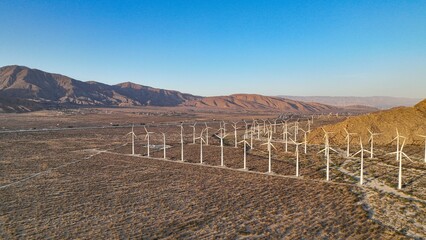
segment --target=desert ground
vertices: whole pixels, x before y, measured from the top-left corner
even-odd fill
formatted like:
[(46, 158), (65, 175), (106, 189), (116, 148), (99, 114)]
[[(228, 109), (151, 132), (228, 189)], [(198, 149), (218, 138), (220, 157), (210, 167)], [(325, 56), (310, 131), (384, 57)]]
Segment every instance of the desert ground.
[[(186, 109), (151, 108), (107, 109), (83, 109), (48, 111), (20, 114), (0, 114), (0, 238), (5, 239), (76, 239), (110, 238), (177, 239), (268, 239), (389, 239), (426, 239), (426, 164), (423, 160), (423, 145), (406, 145), (404, 152), (412, 158), (403, 162), (403, 188), (397, 191), (398, 165), (394, 155), (387, 154), (396, 150), (394, 145), (377, 145), (373, 159), (364, 156), (364, 185), (359, 185), (360, 157), (345, 157), (346, 143), (330, 142), (337, 153), (331, 153), (330, 181), (325, 181), (326, 169), (324, 153), (317, 153), (325, 146), (308, 143), (306, 155), (303, 144), (299, 146), (300, 176), (296, 177), (295, 144), (289, 144), (286, 153), (280, 126), (273, 135), (272, 174), (268, 173), (268, 154), (265, 133), (253, 140), (253, 148), (247, 151), (247, 170), (243, 169), (243, 144), (234, 147), (234, 130), (230, 123), (238, 120), (237, 141), (241, 141), (246, 130), (242, 119), (274, 119), (279, 116), (273, 113), (221, 112), (199, 112)], [(203, 145), (203, 164), (200, 164), (200, 140), (193, 144), (193, 129), (190, 124), (196, 121), (196, 137), (199, 137), (205, 121), (210, 126), (209, 145)], [(215, 135), (220, 127), (219, 120), (227, 120), (227, 136), (224, 141), (224, 167), (220, 166), (221, 142)], [(312, 128), (345, 120), (344, 116), (316, 116)], [(136, 127), (135, 155), (131, 154), (131, 140), (129, 135), (131, 123)], [(184, 122), (184, 162), (181, 161), (180, 122)], [(306, 129), (305, 116), (291, 116), (289, 124), (299, 119), (301, 128)], [(150, 131), (150, 155), (148, 158), (144, 126)], [(360, 149), (355, 139), (351, 144), (351, 154)], [(163, 137), (162, 133), (166, 134), (166, 159), (163, 150)], [(299, 134), (299, 141), (303, 140), (303, 134)]]

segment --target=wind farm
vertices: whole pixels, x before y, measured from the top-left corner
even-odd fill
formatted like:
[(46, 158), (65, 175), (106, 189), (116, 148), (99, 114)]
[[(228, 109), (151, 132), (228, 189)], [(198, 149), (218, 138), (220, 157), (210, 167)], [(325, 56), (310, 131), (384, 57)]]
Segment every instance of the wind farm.
[(40, 1), (0, 1), (2, 29), (0, 68), (0, 239), (426, 239), (426, 116), (424, 47), (426, 23), (424, 2), (413, 1), (401, 3), (352, 2), (169, 1)]
[[(77, 126), (70, 128), (44, 128), (40, 126), (28, 132), (12, 128), (0, 134), (3, 139), (3, 147), (6, 159), (14, 159), (22, 164), (31, 164), (25, 169), (13, 169), (12, 165), (7, 168), (3, 174), (1, 191), (7, 196), (14, 196), (16, 189), (26, 189), (37, 186), (39, 181), (48, 177), (59, 184), (49, 188), (53, 191), (69, 191), (58, 188), (68, 168), (78, 169), (78, 165), (85, 164), (87, 171), (93, 171), (96, 176), (101, 173), (97, 169), (107, 162), (109, 167), (103, 170), (100, 177), (123, 180), (140, 174), (142, 178), (133, 183), (144, 184), (142, 169), (148, 168), (156, 175), (166, 170), (187, 172), (184, 176), (191, 178), (208, 174), (210, 182), (215, 174), (223, 175), (231, 181), (239, 182), (241, 178), (246, 178), (264, 184), (274, 181), (284, 181), (286, 185), (293, 186), (293, 190), (267, 192), (271, 198), (293, 191), (305, 196), (306, 190), (297, 189), (301, 186), (312, 186), (321, 194), (323, 188), (331, 188), (353, 197), (363, 203), (362, 208), (349, 210), (354, 211), (364, 212), (363, 208), (375, 209), (376, 213), (365, 219), (359, 215), (352, 216), (363, 222), (367, 220), (373, 225), (380, 220), (383, 225), (377, 225), (384, 230), (366, 231), (362, 236), (404, 236), (400, 231), (393, 231), (392, 219), (406, 221), (410, 229), (406, 234), (412, 236), (422, 236), (422, 228), (418, 226), (423, 220), (424, 212), (421, 207), (425, 202), (422, 172), (426, 170), (424, 163), (424, 142), (419, 135), (416, 144), (407, 144), (406, 137), (399, 131), (391, 144), (374, 144), (375, 156), (369, 159), (371, 145), (363, 146), (360, 136), (366, 135), (365, 142), (371, 137), (371, 130), (366, 127), (363, 133), (355, 134), (352, 128), (342, 128), (342, 141), (336, 141), (337, 131), (325, 130), (351, 117), (344, 116), (314, 115), (304, 116), (257, 115), (253, 121), (254, 112), (245, 117), (239, 114), (230, 118), (227, 112), (219, 113), (200, 112), (185, 117), (184, 111), (177, 117), (164, 117), (160, 113), (147, 116), (145, 123), (135, 123), (139, 116), (133, 110), (87, 109), (83, 118), (91, 117), (95, 119), (113, 117), (107, 111), (118, 111), (126, 117), (119, 123), (101, 127), (93, 125), (80, 130)], [(15, 158), (17, 149), (5, 147), (25, 138), (26, 150), (33, 149), (33, 158)], [(45, 146), (53, 155), (42, 162), (35, 157), (45, 155), (34, 147), (44, 142), (49, 144)], [(416, 216), (410, 218), (395, 214), (404, 208), (420, 208)], [(322, 135), (318, 144), (307, 130), (309, 123), (315, 134), (318, 128)], [(8, 119), (15, 117), (14, 123), (29, 124), (20, 115), (7, 115)], [(76, 178), (75, 187), (82, 187), (91, 182), (84, 183), (77, 181), (82, 173), (74, 172)], [(344, 230), (347, 226), (343, 227), (337, 236), (352, 236), (353, 232)], [(387, 197), (385, 202), (376, 200), (376, 194), (383, 194)], [(179, 198), (181, 196), (168, 193), (163, 200)], [(231, 185), (218, 185), (217, 191), (222, 191)], [(397, 209), (389, 210), (394, 201), (398, 202)], [(238, 189), (252, 189), (247, 185), (238, 185)], [(118, 176), (109, 175), (108, 171), (121, 172)], [(205, 192), (200, 189), (195, 195), (201, 197)], [(199, 184), (193, 183), (188, 185), (198, 190)], [(350, 213), (340, 212), (336, 217), (343, 217)], [(70, 122), (79, 116), (67, 115)], [(224, 126), (233, 126), (225, 135)], [(173, 236), (177, 237), (184, 233), (176, 230)], [(338, 214), (331, 209), (323, 214)], [(364, 224), (355, 222), (356, 228), (360, 228)], [(0, 121), (5, 124), (7, 119), (3, 115)], [(127, 166), (133, 170), (117, 170)], [(353, 149), (347, 157), (348, 146)], [(39, 116), (41, 125), (47, 124)], [(225, 232), (236, 234), (233, 230), (229, 229)], [(374, 139), (380, 140), (381, 135), (376, 135)], [(124, 197), (126, 193), (120, 191), (119, 195)], [(58, 162), (55, 156), (59, 156), (62, 161)], [(274, 131), (275, 126), (283, 131)], [(384, 228), (384, 219), (389, 219)], [(217, 116), (223, 116), (223, 120), (218, 120)], [(168, 177), (164, 176), (163, 181), (167, 182)], [(159, 186), (155, 182), (153, 190)], [(162, 230), (157, 230), (156, 234), (161, 234)], [(78, 138), (78, 144), (72, 144)], [(257, 197), (251, 196), (252, 202)], [(199, 127), (194, 128), (195, 121)], [(208, 194), (215, 194), (209, 190)]]

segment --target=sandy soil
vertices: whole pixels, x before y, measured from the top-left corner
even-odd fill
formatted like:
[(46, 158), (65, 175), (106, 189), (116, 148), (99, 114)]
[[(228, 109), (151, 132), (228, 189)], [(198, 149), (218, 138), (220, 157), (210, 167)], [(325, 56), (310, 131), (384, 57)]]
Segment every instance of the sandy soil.
[[(203, 146), (204, 165), (200, 165), (200, 143), (192, 144), (192, 128), (185, 126), (184, 148), (185, 164), (180, 162), (180, 129), (175, 126), (164, 127), (148, 126), (149, 131), (155, 132), (150, 139), (152, 158), (146, 158), (146, 142), (143, 128), (139, 124), (134, 130), (138, 136), (136, 142), (136, 156), (128, 156), (131, 152), (130, 138), (124, 136), (131, 128), (92, 129), (4, 133), (0, 134), (0, 147), (2, 151), (0, 158), (0, 238), (28, 238), (32, 239), (51, 238), (144, 238), (148, 239), (165, 238), (173, 239), (178, 238), (293, 238), (316, 239), (321, 238), (344, 239), (400, 239), (408, 237), (425, 238), (426, 213), (425, 194), (425, 166), (420, 160), (423, 149), (413, 146), (407, 146), (406, 153), (413, 157), (414, 162), (404, 162), (404, 189), (394, 191), (397, 178), (395, 157), (386, 154), (393, 146), (377, 146), (377, 159), (366, 159), (365, 176), (367, 183), (384, 184), (382, 189), (370, 184), (359, 186), (357, 177), (359, 173), (359, 158), (344, 158), (344, 146), (332, 146), (339, 151), (331, 156), (331, 182), (325, 182), (325, 157), (318, 153), (322, 146), (308, 145), (308, 154), (304, 154), (300, 146), (300, 165), (301, 177), (295, 179), (295, 147), (289, 144), (289, 152), (285, 153), (283, 143), (276, 142), (272, 157), (272, 175), (266, 174), (268, 161), (263, 139), (254, 141), (254, 149), (248, 152), (247, 165), (250, 171), (241, 171), (243, 164), (243, 148), (234, 148), (233, 131), (229, 127), (224, 149), (224, 161), (227, 168), (220, 168), (220, 153), (219, 140), (213, 136), (215, 130), (210, 130), (209, 146)], [(43, 114), (29, 119), (12, 114), (8, 122), (3, 114), (0, 118), (6, 128), (11, 129), (21, 126), (27, 128), (34, 124), (47, 126), (56, 119), (50, 120)], [(98, 122), (108, 122), (104, 114), (91, 113), (84, 124), (94, 126)], [(163, 161), (162, 138), (161, 132), (166, 132), (167, 154), (168, 161)], [(180, 122), (181, 118), (156, 116), (149, 118), (154, 120)], [(313, 127), (339, 120), (325, 117), (315, 122)], [(69, 115), (64, 121), (79, 123), (85, 119)], [(127, 115), (116, 122), (130, 122)], [(250, 118), (254, 116), (239, 115), (233, 119)], [(278, 142), (282, 137), (278, 132), (273, 139)], [(240, 141), (244, 131), (239, 129), (238, 136)], [(219, 123), (209, 125), (217, 130)], [(211, 119), (200, 113), (199, 118)], [(198, 137), (201, 127), (195, 129)]]

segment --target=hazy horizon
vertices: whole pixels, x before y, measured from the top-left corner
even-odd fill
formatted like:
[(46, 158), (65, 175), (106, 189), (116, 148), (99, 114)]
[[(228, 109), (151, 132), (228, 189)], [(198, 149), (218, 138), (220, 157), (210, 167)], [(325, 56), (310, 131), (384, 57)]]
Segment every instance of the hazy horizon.
[(280, 95), (301, 96), (345, 96), (349, 97), (390, 96), (413, 98), (424, 98), (426, 83), (426, 1), (401, 1), (307, 1), (303, 2), (281, 1), (147, 1), (0, 1), (3, 36), (0, 40), (0, 51), (4, 57), (0, 59), (0, 66), (17, 64), (49, 72), (62, 74), (82, 81), (94, 81), (111, 84), (129, 81), (157, 88), (169, 89), (204, 96), (213, 96), (246, 93), (274, 96)]

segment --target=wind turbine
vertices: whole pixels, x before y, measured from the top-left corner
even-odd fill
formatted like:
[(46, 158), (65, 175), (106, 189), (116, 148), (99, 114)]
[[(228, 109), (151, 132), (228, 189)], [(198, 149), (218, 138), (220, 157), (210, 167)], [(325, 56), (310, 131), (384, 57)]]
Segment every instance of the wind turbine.
[(166, 137), (165, 133), (162, 133), (163, 137), (163, 159), (166, 159)]
[(356, 156), (356, 155), (360, 154), (360, 185), (363, 185), (363, 177), (364, 173), (363, 175), (364, 161), (364, 152), (370, 153), (370, 152), (364, 149), (363, 146), (361, 136), (360, 139), (360, 147), (361, 149), (359, 151), (352, 155), (352, 156)]
[(200, 164), (203, 164), (203, 141), (205, 144), (205, 140), (203, 138), (203, 133), (205, 129), (203, 129), (200, 134), (200, 137), (199, 137), (195, 139), (200, 139)]
[(276, 128), (278, 119), (274, 119), (273, 122), (274, 122), (273, 127), (274, 125), (273, 131), (274, 129), (274, 133), (276, 133)]
[(425, 139), (425, 142), (424, 149), (425, 147), (424, 152), (425, 150), (424, 155), (424, 161), (426, 164), (426, 135), (419, 135), (417, 136), (421, 137)]
[(266, 133), (266, 121), (268, 121), (264, 119), (262, 120), (263, 122), (263, 132)]
[(304, 146), (304, 154), (307, 154), (307, 133), (309, 133), (309, 131), (305, 131), (304, 129), (300, 128), (299, 128), (304, 134), (304, 141), (300, 143), (302, 144), (303, 142)]
[(303, 142), (299, 143), (298, 143), (291, 139), (292, 141), (296, 146), (295, 152), (296, 156), (296, 175), (298, 178), (299, 174), (299, 145), (303, 144)]
[(256, 120), (254, 120), (255, 125), (254, 126), (255, 133), (254, 131), (255, 134), (257, 129), (257, 139), (260, 140), (260, 134), (261, 128), (260, 123)]
[(347, 140), (347, 144), (346, 155), (348, 158), (350, 155), (350, 136), (353, 135), (357, 135), (357, 133), (349, 133), (346, 128), (344, 128), (345, 134), (346, 132), (346, 136), (345, 140)]
[(273, 135), (273, 131), (272, 131), (273, 129), (273, 125), (271, 121), (269, 120), (267, 120), (268, 123), (266, 127), (266, 133), (268, 136), (268, 138), (270, 134), (271, 136)]
[(271, 158), (272, 147), (276, 150), (275, 146), (271, 143), (272, 137), (272, 136), (271, 134), (269, 138), (268, 136), (268, 140), (267, 143), (261, 144), (262, 145), (267, 145), (269, 159), (268, 166), (268, 173), (272, 173)]
[(299, 125), (298, 119), (291, 128), (290, 126), (290, 130), (292, 128), (294, 128), (294, 139), (297, 140), (297, 136), (299, 128), (298, 123)]
[(311, 123), (309, 119), (307, 121), (308, 132), (311, 132)]
[[(221, 155), (221, 166), (224, 167), (224, 156), (222, 155), (224, 155), (223, 151), (224, 153), (224, 146), (223, 141), (224, 139), (227, 135), (223, 133), (224, 131), (219, 135), (221, 136), (214, 134), (220, 139)], [(222, 128), (218, 130), (223, 130), (223, 128)]]
[(223, 127), (221, 127), (224, 135), (226, 135), (226, 124), (228, 124), (224, 121), (222, 121), (223, 125)]
[(329, 142), (329, 134), (333, 132), (328, 132), (324, 130), (326, 129), (321, 129), (324, 131), (325, 135), (324, 134), (325, 144), (325, 148), (320, 151), (318, 152), (320, 152), (324, 151), (326, 158), (326, 181), (329, 181), (329, 177), (330, 159), (330, 150), (331, 150), (337, 153), (337, 151), (330, 147)]
[(288, 122), (287, 119), (284, 123), (283, 128), (283, 140), (285, 143), (285, 152), (288, 152), (288, 134), (292, 135), (291, 134), (291, 133), (288, 132)]
[(404, 138), (403, 142), (399, 151), (399, 166), (398, 183), (398, 189), (401, 189), (402, 187), (402, 160), (403, 156), (412, 162), (412, 161), (403, 151), (404, 146), (405, 144), (406, 138)]
[(396, 161), (400, 160), (399, 159), (399, 151), (400, 139), (401, 137), (404, 138), (406, 137), (400, 135), (397, 127), (396, 129), (397, 136), (396, 134), (396, 136), (392, 141), (396, 140), (396, 152), (390, 153), (392, 154), (396, 154)]
[(238, 143), (244, 143), (244, 165), (243, 169), (246, 170), (248, 170), (246, 165), (247, 153), (247, 144), (251, 149), (251, 145), (246, 141), (246, 135), (244, 135), (243, 140)]
[(195, 144), (196, 130), (196, 123), (197, 125), (196, 121), (194, 124), (189, 127), (192, 127), (193, 129), (193, 144)]
[(238, 145), (237, 138), (237, 131), (238, 127), (237, 126), (238, 122), (233, 122), (232, 127), (233, 125), (234, 131), (234, 136), (235, 148), (238, 148), (237, 143)]
[(370, 159), (374, 157), (374, 152), (373, 154), (374, 148), (374, 136), (382, 134), (380, 133), (374, 133), (369, 129), (367, 129), (370, 134), (370, 136), (369, 140), (371, 144), (370, 157)]
[[(335, 132), (327, 132), (323, 127), (322, 129), (324, 133), (324, 137), (325, 147), (324, 149), (328, 147), (329, 147), (329, 134), (333, 133)], [(325, 152), (325, 156), (328, 154), (324, 151)]]
[(146, 133), (145, 140), (147, 140), (147, 156), (150, 157), (150, 134), (155, 132), (149, 132), (144, 125), (144, 129)]
[(245, 119), (244, 121), (243, 119), (243, 121), (245, 125), (245, 134), (249, 133), (248, 132), (248, 124)]
[(132, 147), (132, 155), (135, 155), (135, 138), (136, 136), (134, 132), (134, 126), (132, 123), (132, 128), (131, 132), (128, 133), (124, 136), (131, 135)]
[(181, 134), (180, 132), (181, 138), (181, 161), (184, 161), (184, 143), (183, 134), (184, 126), (183, 128), (183, 124), (182, 122), (180, 126), (181, 130)]
[(267, 133), (263, 135), (267, 135), (268, 138), (272, 138), (273, 134), (272, 133), (272, 129), (273, 129), (271, 125), (268, 125), (266, 128), (266, 132), (264, 133)]
[(255, 130), (254, 131), (254, 127), (253, 124), (250, 128), (250, 145), (252, 149), (254, 149), (253, 140), (253, 134)]
[(208, 127), (207, 123), (205, 123), (206, 129), (205, 127), (206, 133), (206, 145), (209, 145), (209, 133), (208, 132), (210, 128), (211, 130), (211, 127)]

